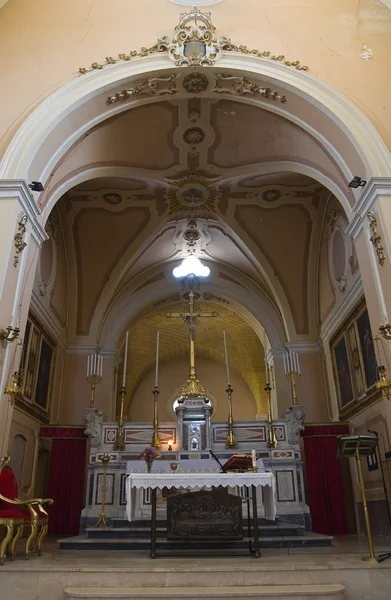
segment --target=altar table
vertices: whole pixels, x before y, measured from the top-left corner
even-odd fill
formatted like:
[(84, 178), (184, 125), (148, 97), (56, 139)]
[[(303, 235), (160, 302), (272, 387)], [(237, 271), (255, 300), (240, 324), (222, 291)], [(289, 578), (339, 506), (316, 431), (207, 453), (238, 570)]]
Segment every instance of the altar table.
[(256, 491), (260, 486), (263, 490), (263, 494), (265, 510), (265, 519), (274, 520), (276, 516), (276, 491), (275, 476), (271, 473), (255, 473), (249, 472), (243, 473), (177, 472), (175, 473), (130, 473), (126, 481), (127, 516), (130, 522), (133, 517), (132, 509), (134, 504), (132, 500), (132, 492), (139, 488), (151, 489), (151, 545), (150, 558), (156, 558), (156, 490), (165, 488), (172, 489), (201, 490), (220, 486), (226, 488), (244, 487), (252, 491), (254, 542), (255, 556), (259, 557), (259, 545), (258, 522)]

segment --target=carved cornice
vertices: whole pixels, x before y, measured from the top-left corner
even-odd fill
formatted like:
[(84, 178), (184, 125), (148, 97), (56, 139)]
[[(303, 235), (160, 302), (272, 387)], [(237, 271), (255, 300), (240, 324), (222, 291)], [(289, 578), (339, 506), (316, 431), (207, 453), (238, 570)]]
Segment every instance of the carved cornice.
[(124, 61), (128, 61), (136, 57), (144, 57), (158, 53), (166, 52), (168, 56), (175, 66), (212, 66), (220, 59), (224, 52), (234, 52), (252, 55), (283, 63), (287, 66), (303, 71), (307, 71), (308, 67), (301, 64), (299, 60), (290, 61), (283, 55), (275, 55), (268, 51), (261, 51), (257, 49), (250, 49), (243, 45), (236, 45), (231, 42), (230, 38), (224, 35), (216, 36), (216, 28), (212, 25), (211, 13), (204, 13), (196, 8), (187, 13), (182, 13), (178, 24), (175, 28), (173, 36), (162, 35), (152, 47), (143, 47), (138, 51), (134, 50), (127, 53), (120, 53), (117, 58), (107, 56), (104, 63), (93, 62), (90, 68), (79, 68), (79, 74), (85, 74)]

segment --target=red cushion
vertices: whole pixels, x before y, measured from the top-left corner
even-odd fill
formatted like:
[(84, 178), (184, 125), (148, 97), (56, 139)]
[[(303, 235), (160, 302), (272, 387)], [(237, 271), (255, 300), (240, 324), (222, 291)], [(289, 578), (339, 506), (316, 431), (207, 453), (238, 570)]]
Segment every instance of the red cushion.
[[(9, 467), (4, 467), (0, 474), (0, 493), (4, 496), (11, 499), (16, 499), (18, 496), (18, 487), (16, 478), (11, 468)], [(10, 504), (0, 499), (0, 510), (5, 509), (7, 510)]]
[(21, 519), (19, 518), (24, 518), (24, 514), (19, 510), (8, 504), (9, 508), (0, 508), (0, 519), (2, 518), (6, 518), (10, 519), (12, 518), (16, 518)]

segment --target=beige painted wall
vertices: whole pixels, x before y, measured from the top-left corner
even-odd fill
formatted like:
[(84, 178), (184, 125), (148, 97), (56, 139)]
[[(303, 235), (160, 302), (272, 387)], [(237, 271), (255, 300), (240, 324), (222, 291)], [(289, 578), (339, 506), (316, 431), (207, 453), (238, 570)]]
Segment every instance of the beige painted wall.
[[(172, 421), (176, 418), (171, 408), (173, 399), (188, 377), (188, 362), (185, 358), (162, 363), (159, 372), (159, 420), (164, 421)], [(224, 366), (213, 360), (208, 360), (200, 358), (197, 362), (197, 372), (201, 383), (214, 401), (215, 409), (211, 421), (225, 421), (227, 417), (227, 395), (225, 391), (227, 385), (226, 372)], [(131, 403), (130, 414), (130, 420), (134, 421), (145, 422), (151, 421), (153, 414), (153, 397), (152, 392), (154, 385), (154, 370), (150, 370), (146, 375), (136, 391)], [(235, 371), (231, 370), (232, 386), (234, 390), (233, 397), (233, 415), (235, 420), (254, 420), (256, 415), (256, 403), (247, 385)]]
[[(172, 33), (184, 8), (164, 0), (120, 0), (114, 4), (101, 1), (92, 3), (88, 0), (70, 0), (54, 3), (49, 0), (37, 0), (33, 3), (14, 0), (0, 8), (0, 69), (5, 97), (12, 95), (12, 102), (3, 102), (0, 118), (1, 149), (3, 149), (23, 119), (42, 99), (76, 76), (79, 68), (129, 50), (153, 45), (159, 36)], [(391, 147), (391, 107), (388, 101), (391, 82), (383, 75), (388, 71), (391, 42), (391, 12), (378, 0), (362, 0), (358, 6), (356, 0), (314, 0), (305, 4), (296, 0), (277, 0), (272, 3), (255, 0), (227, 0), (210, 8), (219, 34), (227, 34), (237, 44), (285, 55), (291, 60), (298, 59), (309, 66), (312, 74), (327, 82), (353, 101), (371, 120)], [(372, 60), (364, 61), (360, 56), (363, 44), (367, 44), (375, 52)], [(21, 41), (28, 40), (28, 53)]]

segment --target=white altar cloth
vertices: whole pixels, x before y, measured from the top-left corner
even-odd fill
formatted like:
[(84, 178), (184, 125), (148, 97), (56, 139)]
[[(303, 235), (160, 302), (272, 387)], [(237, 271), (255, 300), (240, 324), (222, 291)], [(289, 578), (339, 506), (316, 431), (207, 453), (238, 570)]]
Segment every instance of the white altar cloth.
[(134, 511), (135, 501), (134, 494), (137, 489), (161, 489), (166, 488), (198, 490), (220, 486), (229, 488), (254, 486), (263, 488), (263, 495), (266, 520), (275, 520), (276, 514), (276, 483), (274, 474), (258, 472), (235, 473), (189, 472), (163, 473), (133, 473), (129, 474), (126, 481), (126, 509), (129, 522), (134, 520)]

